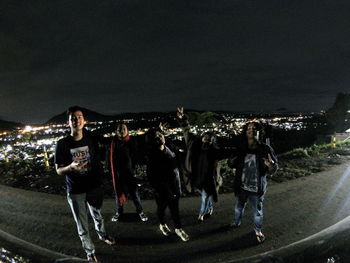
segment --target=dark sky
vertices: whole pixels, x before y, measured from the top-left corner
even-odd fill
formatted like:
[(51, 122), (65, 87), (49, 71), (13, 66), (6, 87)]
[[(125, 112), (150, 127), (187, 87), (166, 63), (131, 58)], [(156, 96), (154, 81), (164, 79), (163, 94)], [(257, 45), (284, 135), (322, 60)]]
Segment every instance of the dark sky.
[(40, 123), (76, 104), (106, 114), (114, 114), (123, 112), (162, 111), (175, 110), (178, 105), (196, 109), (268, 112), (283, 108), (293, 111), (317, 111), (331, 107), (337, 92), (350, 92), (350, 0), (322, 0), (314, 1), (302, 0), (192, 0), (106, 0), (102, 1), (88, 0), (83, 1), (63, 0), (37, 1), (31, 0), (19, 1), (3, 0), (0, 4), (0, 118), (27, 123)]

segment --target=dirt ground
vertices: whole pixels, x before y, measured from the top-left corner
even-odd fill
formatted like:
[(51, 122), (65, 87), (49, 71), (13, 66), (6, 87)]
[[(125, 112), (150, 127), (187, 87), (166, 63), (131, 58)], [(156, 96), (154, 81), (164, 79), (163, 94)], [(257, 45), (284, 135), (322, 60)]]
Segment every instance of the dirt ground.
[[(90, 220), (91, 234), (96, 246), (96, 253), (102, 262), (221, 262), (254, 255), (263, 252), (282, 247), (316, 233), (323, 229), (348, 216), (350, 209), (350, 170), (350, 161), (343, 164), (334, 166), (328, 170), (306, 177), (280, 183), (269, 183), (265, 201), (265, 210), (263, 231), (267, 239), (264, 244), (258, 245), (252, 232), (252, 221), (250, 208), (248, 205), (241, 227), (233, 230), (228, 225), (233, 221), (233, 212), (234, 198), (233, 194), (223, 194), (215, 206), (214, 215), (203, 223), (198, 224), (196, 219), (200, 202), (199, 197), (181, 198), (180, 209), (183, 226), (190, 236), (190, 241), (186, 243), (179, 240), (176, 235), (165, 237), (160, 233), (155, 212), (156, 207), (154, 200), (148, 200), (143, 202), (144, 209), (151, 219), (147, 222), (140, 222), (135, 212), (132, 202), (127, 202), (125, 209), (126, 215), (123, 221), (116, 223), (109, 221), (114, 211), (114, 203), (112, 199), (105, 200), (103, 208), (107, 231), (117, 239), (118, 245), (112, 248), (99, 241)], [(27, 241), (52, 250), (66, 254), (86, 258), (77, 234), (75, 225), (65, 197), (61, 196), (23, 190), (0, 185), (0, 229)], [(169, 217), (169, 225), (173, 224)]]

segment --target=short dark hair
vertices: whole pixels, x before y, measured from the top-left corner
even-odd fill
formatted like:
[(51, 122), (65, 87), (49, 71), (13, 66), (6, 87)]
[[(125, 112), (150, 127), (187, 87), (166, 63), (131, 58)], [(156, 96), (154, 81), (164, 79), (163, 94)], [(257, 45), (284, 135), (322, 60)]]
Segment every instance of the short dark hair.
[(67, 120), (69, 120), (70, 115), (71, 115), (75, 112), (80, 111), (82, 112), (84, 117), (85, 117), (84, 110), (82, 107), (75, 105), (77, 106), (72, 106), (68, 108), (66, 112)]
[(116, 131), (118, 129), (123, 125), (125, 125), (128, 129), (128, 127), (125, 121), (123, 121), (123, 120), (119, 122), (116, 127)]
[(217, 138), (214, 132), (210, 131), (206, 131), (201, 134), (201, 138), (202, 138), (206, 135), (210, 136), (210, 142), (214, 145), (216, 145), (217, 141)]
[(261, 139), (263, 137), (265, 133), (263, 125), (258, 121), (249, 121), (247, 122), (246, 122), (242, 129), (242, 133), (240, 133), (244, 136), (246, 136), (247, 129), (249, 124), (253, 124), (257, 130), (258, 132), (259, 130), (260, 134)]

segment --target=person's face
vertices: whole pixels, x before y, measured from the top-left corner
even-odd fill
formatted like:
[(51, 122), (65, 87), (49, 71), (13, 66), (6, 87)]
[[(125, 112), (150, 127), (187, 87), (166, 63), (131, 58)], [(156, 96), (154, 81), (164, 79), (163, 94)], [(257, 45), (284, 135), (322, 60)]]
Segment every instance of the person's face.
[(69, 125), (72, 130), (82, 130), (85, 124), (85, 120), (82, 112), (81, 111), (77, 111), (72, 113), (69, 115)]
[(157, 145), (162, 146), (160, 145), (165, 145), (165, 139), (164, 135), (160, 132), (157, 131), (155, 134), (155, 140), (157, 144)]
[(254, 123), (249, 123), (247, 127), (246, 134), (247, 138), (249, 139), (253, 139), (258, 140), (259, 138), (259, 130), (258, 132), (257, 128)]
[(202, 142), (205, 143), (211, 143), (211, 135), (209, 134), (205, 134), (202, 138)]
[(126, 125), (125, 124), (121, 124), (123, 125), (119, 125), (117, 128), (117, 131), (116, 132), (118, 137), (123, 138), (125, 138), (128, 134), (128, 129)]

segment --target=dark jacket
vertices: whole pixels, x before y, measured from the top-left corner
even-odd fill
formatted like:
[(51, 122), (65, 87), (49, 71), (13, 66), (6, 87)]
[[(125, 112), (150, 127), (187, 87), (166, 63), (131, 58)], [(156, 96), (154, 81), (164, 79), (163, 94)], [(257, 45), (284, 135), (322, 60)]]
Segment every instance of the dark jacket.
[(155, 190), (156, 194), (165, 198), (173, 199), (174, 198), (179, 198), (181, 191), (179, 172), (175, 154), (166, 146), (163, 151), (159, 149), (154, 148), (150, 150), (148, 154), (147, 173), (148, 178), (150, 183)]
[(116, 176), (121, 184), (135, 184), (135, 174), (136, 152), (136, 145), (132, 136), (131, 135), (127, 141), (119, 139), (116, 135), (112, 140), (110, 145), (109, 152), (109, 161), (114, 163), (110, 168), (111, 170), (113, 166), (114, 175)]
[[(266, 176), (268, 175), (272, 176), (276, 172), (278, 168), (278, 161), (273, 149), (269, 146), (263, 143), (259, 143), (257, 148), (253, 151), (256, 155), (257, 160), (258, 178), (258, 195), (261, 196), (265, 194), (267, 185), (267, 181)], [(229, 167), (236, 169), (235, 175), (234, 186), (234, 191), (236, 196), (242, 189), (242, 175), (244, 166), (245, 158), (248, 152), (248, 146), (243, 142), (238, 148), (236, 158), (233, 162), (228, 162)], [(268, 168), (264, 163), (264, 158), (268, 158), (268, 154), (270, 154), (271, 158), (275, 163), (272, 167)]]
[(183, 134), (186, 146), (186, 154), (184, 164), (184, 175), (188, 178), (186, 184), (190, 184), (192, 189), (197, 189), (201, 190), (204, 189), (209, 195), (213, 195), (213, 199), (216, 203), (218, 199), (218, 192), (219, 188), (222, 184), (222, 178), (220, 174), (219, 160), (227, 158), (233, 154), (234, 150), (232, 149), (219, 148), (215, 143), (206, 148), (203, 145), (201, 137), (197, 136), (190, 132), (190, 126), (186, 115), (182, 120), (178, 120), (183, 132)]

